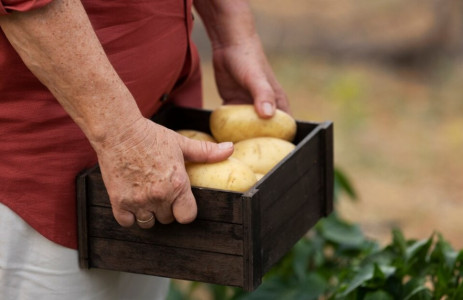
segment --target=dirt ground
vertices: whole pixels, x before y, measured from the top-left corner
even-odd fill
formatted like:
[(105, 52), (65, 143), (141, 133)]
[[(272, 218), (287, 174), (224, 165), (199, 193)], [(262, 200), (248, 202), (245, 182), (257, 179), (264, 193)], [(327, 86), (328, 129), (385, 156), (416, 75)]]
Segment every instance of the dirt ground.
[[(314, 121), (333, 120), (335, 125), (335, 164), (346, 173), (353, 183), (359, 195), (357, 203), (343, 198), (337, 205), (337, 209), (347, 219), (360, 224), (368, 236), (381, 242), (389, 242), (391, 228), (400, 227), (408, 238), (426, 238), (434, 232), (440, 232), (456, 248), (463, 248), (463, 59), (458, 54), (460, 42), (452, 27), (445, 27), (448, 34), (432, 34), (438, 19), (429, 9), (435, 1), (426, 1), (416, 11), (413, 20), (393, 14), (391, 4), (404, 1), (377, 1), (375, 8), (370, 4), (371, 13), (364, 7), (360, 10), (354, 5), (365, 1), (336, 1), (340, 6), (350, 7), (351, 14), (347, 16), (330, 1), (290, 1), (282, 7), (275, 1), (252, 1), (257, 17), (258, 25), (273, 67), (289, 97), (294, 115), (297, 119)], [(204, 91), (207, 108), (215, 108), (220, 102), (214, 83), (207, 45), (199, 31), (197, 37), (203, 58)], [(376, 34), (352, 35), (367, 24), (389, 23), (397, 25), (398, 20), (403, 20), (402, 27), (396, 26), (397, 31), (384, 30), (384, 40), (377, 36), (381, 33), (376, 27)], [(328, 38), (336, 40), (342, 27), (346, 37), (340, 44), (327, 43)], [(344, 49), (350, 49), (359, 55), (335, 55)], [(319, 30), (301, 30), (301, 24), (305, 19), (307, 28), (317, 25)], [(331, 20), (339, 20), (325, 31), (319, 29)], [(451, 24), (458, 24), (462, 19), (456, 16)], [(299, 29), (291, 28), (291, 19), (296, 24)], [(275, 31), (275, 24), (281, 24), (280, 31)], [(396, 16), (392, 23), (387, 14)], [(458, 2), (448, 0), (448, 4), (453, 5)], [(382, 47), (396, 43), (397, 47)], [(276, 16), (278, 21), (269, 28)], [(407, 43), (408, 47), (399, 47)], [(359, 18), (366, 15), (370, 18)]]

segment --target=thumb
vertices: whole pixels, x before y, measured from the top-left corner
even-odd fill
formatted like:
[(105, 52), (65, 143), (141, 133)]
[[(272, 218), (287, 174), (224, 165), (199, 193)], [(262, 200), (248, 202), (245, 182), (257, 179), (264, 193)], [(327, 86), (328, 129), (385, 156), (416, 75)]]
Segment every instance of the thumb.
[(234, 148), (232, 142), (225, 142), (217, 144), (212, 142), (194, 140), (183, 136), (179, 135), (179, 144), (184, 156), (185, 161), (191, 162), (204, 163), (209, 163), (222, 161), (226, 159), (233, 153)]

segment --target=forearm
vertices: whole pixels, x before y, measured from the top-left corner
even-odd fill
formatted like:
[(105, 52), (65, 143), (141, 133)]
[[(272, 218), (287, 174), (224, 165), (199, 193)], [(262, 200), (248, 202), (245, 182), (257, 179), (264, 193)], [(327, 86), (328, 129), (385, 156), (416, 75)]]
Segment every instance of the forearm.
[(256, 37), (256, 32), (252, 13), (247, 0), (222, 1), (220, 0), (195, 0), (195, 7), (204, 23), (212, 44), (213, 48), (220, 48), (224, 46), (237, 45)]
[(111, 65), (103, 49), (79, 0), (56, 0), (44, 8), (24, 13), (11, 14), (0, 18), (0, 25), (5, 34), (24, 62), (43, 84), (48, 88), (73, 119), (82, 129), (94, 146), (123, 130), (123, 125), (131, 123), (140, 118), (141, 115), (133, 98)]

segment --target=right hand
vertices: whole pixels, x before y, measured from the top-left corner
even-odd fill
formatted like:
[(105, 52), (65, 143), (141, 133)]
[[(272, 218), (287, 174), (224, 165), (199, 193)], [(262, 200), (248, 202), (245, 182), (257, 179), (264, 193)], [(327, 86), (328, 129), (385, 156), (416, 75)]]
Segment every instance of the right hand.
[(156, 221), (165, 224), (175, 220), (181, 223), (189, 223), (195, 219), (197, 212), (196, 202), (192, 193), (188, 176), (185, 170), (184, 161), (199, 162), (216, 162), (224, 160), (232, 154), (234, 146), (230, 143), (217, 144), (209, 142), (192, 140), (180, 135), (145, 118), (141, 118), (131, 125), (123, 134), (105, 140), (104, 144), (95, 147), (97, 154), (103, 179), (110, 198), (113, 213), (116, 220), (121, 226), (129, 227), (137, 220), (151, 220), (147, 223), (137, 222), (141, 228), (151, 228)]

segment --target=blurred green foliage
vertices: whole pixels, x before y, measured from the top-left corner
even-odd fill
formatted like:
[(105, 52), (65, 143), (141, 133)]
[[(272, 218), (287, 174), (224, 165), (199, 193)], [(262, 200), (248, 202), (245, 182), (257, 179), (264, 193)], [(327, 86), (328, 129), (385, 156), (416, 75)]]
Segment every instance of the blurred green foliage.
[[(265, 275), (262, 285), (254, 292), (248, 293), (239, 288), (191, 282), (181, 290), (175, 281), (172, 282), (168, 300), (193, 300), (196, 289), (203, 289), (209, 294), (211, 299), (222, 300), (309, 300), (313, 299), (378, 300), (402, 299), (406, 300), (449, 299), (463, 299), (463, 251), (455, 251), (440, 234), (434, 233), (426, 240), (407, 240), (399, 229), (393, 229), (391, 244), (382, 247), (375, 241), (367, 238), (358, 225), (349, 223), (334, 212), (328, 217), (319, 221), (313, 229), (293, 247), (287, 255)], [(342, 194), (352, 199), (358, 198), (347, 176), (338, 168), (335, 172), (335, 199), (339, 199)]]

